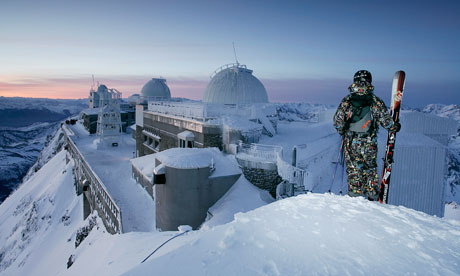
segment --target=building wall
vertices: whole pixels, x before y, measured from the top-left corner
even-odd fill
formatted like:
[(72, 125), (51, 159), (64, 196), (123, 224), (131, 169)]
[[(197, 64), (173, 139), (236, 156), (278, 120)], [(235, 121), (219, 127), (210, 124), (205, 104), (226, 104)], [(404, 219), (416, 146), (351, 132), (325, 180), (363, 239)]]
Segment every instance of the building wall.
[(156, 216), (156, 227), (164, 231), (175, 231), (179, 225), (189, 225), (196, 229), (204, 222), (209, 208), (222, 197), (237, 180), (241, 174), (223, 176), (221, 177), (209, 178), (210, 172), (210, 168), (179, 169), (166, 166), (166, 184), (157, 184), (155, 190)]
[[(177, 135), (178, 134), (186, 130), (190, 131), (195, 135), (194, 143), (194, 147), (200, 148), (209, 147), (217, 147), (222, 150), (222, 136), (220, 126), (210, 126), (206, 125), (201, 122), (193, 120), (177, 118), (178, 117), (171, 117), (150, 112), (143, 112), (143, 128), (141, 129), (150, 133), (155, 136), (160, 137), (160, 141), (159, 152), (170, 148), (174, 148), (179, 146)], [(145, 138), (143, 137), (137, 136), (136, 141), (136, 146), (139, 152), (139, 157), (154, 152), (148, 146), (142, 145)]]
[(210, 172), (210, 168), (190, 169), (177, 169), (166, 167), (166, 184), (156, 185), (156, 227), (164, 231), (175, 231), (179, 225), (190, 225), (195, 229), (199, 227), (206, 217), (206, 213), (208, 209), (206, 197), (202, 198), (203, 191), (208, 183), (208, 177)]
[(388, 198), (389, 204), (396, 205), (400, 205), (440, 217), (444, 217), (444, 181), (446, 153), (446, 148), (439, 144), (431, 146), (420, 146), (398, 145), (395, 155), (395, 163), (393, 165)]

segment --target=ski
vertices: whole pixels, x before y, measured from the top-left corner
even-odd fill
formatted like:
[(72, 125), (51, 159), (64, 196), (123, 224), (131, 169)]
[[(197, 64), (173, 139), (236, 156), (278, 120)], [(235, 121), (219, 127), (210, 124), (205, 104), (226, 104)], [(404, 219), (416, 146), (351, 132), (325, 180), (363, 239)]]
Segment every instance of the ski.
[[(390, 182), (391, 172), (393, 161), (393, 156), (396, 136), (396, 132), (392, 131), (388, 131), (388, 135), (386, 149), (384, 160), (382, 176), (380, 184), (380, 191), (378, 199), (380, 203), (388, 203), (388, 195)], [(394, 75), (393, 80), (391, 102), (390, 112), (392, 116), (394, 122), (398, 122), (405, 82), (405, 71), (397, 71)]]

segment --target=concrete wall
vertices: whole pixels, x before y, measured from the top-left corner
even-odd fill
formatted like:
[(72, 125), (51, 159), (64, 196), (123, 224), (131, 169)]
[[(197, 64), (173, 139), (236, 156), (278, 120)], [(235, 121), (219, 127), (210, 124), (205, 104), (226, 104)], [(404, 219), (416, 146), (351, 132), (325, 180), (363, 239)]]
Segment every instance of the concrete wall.
[(213, 178), (208, 178), (210, 174), (210, 168), (184, 169), (179, 169), (166, 167), (166, 184), (157, 184), (155, 189), (156, 215), (156, 227), (164, 231), (175, 231), (179, 225), (190, 225), (193, 229), (197, 229), (204, 221), (207, 215), (208, 210), (221, 196), (225, 194), (228, 190), (236, 181), (240, 175), (235, 175)]

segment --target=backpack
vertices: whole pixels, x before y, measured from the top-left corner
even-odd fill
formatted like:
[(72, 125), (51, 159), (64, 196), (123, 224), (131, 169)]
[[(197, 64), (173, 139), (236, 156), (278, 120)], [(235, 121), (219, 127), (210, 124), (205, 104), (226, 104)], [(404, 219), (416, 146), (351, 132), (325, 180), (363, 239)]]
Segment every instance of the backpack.
[(374, 130), (375, 126), (375, 122), (374, 122), (371, 110), (371, 106), (373, 102), (373, 98), (372, 94), (366, 94), (362, 95), (356, 94), (352, 94), (349, 100), (351, 107), (351, 115), (349, 119), (349, 130), (355, 133), (359, 133), (363, 134), (366, 133), (370, 133)]

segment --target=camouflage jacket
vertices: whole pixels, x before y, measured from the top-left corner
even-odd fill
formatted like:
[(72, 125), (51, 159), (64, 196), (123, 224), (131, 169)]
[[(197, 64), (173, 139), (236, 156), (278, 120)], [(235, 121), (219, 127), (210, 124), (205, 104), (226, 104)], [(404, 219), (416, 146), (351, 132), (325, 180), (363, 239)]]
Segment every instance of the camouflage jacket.
[[(371, 103), (370, 107), (373, 123), (374, 124), (370, 133), (366, 134), (367, 135), (376, 136), (378, 129), (378, 125), (380, 125), (386, 129), (390, 129), (394, 124), (393, 120), (384, 102), (380, 98), (376, 96), (370, 91), (367, 91), (358, 93), (361, 95), (366, 95), (366, 94), (371, 96)], [(352, 113), (351, 96), (357, 92), (352, 92), (343, 99), (340, 104), (334, 116), (334, 125), (338, 132), (342, 135), (352, 135), (353, 133), (348, 130), (349, 124), (349, 119)]]

